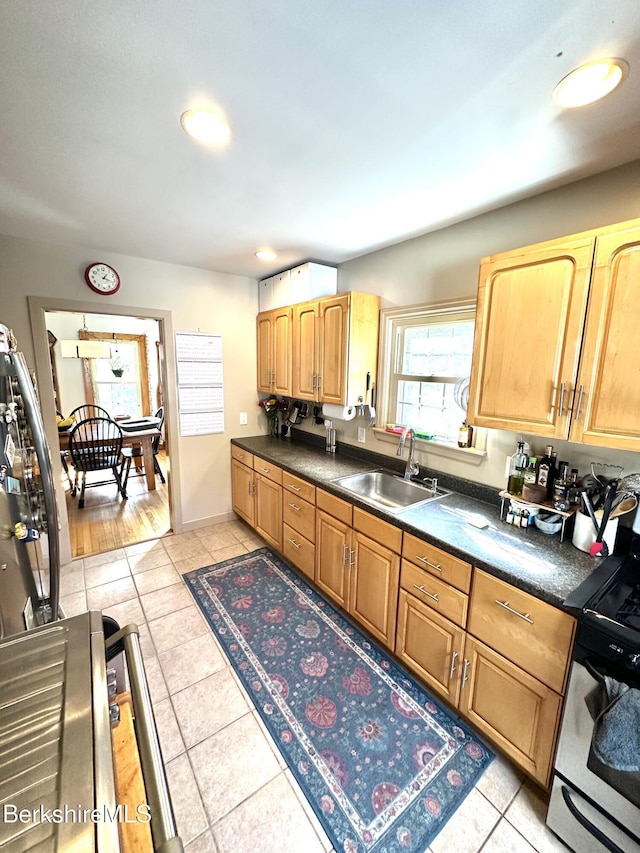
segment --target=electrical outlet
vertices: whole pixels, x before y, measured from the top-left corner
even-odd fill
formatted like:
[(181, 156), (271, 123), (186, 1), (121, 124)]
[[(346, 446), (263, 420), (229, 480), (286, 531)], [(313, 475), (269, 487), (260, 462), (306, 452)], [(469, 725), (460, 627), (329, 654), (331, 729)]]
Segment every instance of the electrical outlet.
[(248, 421), (247, 414), (246, 412), (241, 412), (240, 415), (240, 425), (247, 425)]
[(360, 442), (365, 443), (366, 439), (366, 429), (363, 427), (358, 427), (358, 434), (357, 438), (358, 442)]
[(330, 420), (325, 419), (324, 421), (324, 425), (326, 429), (331, 429), (332, 427), (332, 421)]

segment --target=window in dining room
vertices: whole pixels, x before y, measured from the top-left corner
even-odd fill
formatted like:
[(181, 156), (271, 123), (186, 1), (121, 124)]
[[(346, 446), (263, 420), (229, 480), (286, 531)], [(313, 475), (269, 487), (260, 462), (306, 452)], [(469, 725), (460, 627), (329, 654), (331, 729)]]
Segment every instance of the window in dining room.
[(111, 342), (111, 359), (88, 359), (89, 382), (86, 389), (88, 401), (100, 405), (115, 416), (139, 417), (149, 415), (149, 378), (147, 364), (147, 343), (145, 335), (110, 335), (103, 333), (86, 332), (80, 337), (88, 336)]

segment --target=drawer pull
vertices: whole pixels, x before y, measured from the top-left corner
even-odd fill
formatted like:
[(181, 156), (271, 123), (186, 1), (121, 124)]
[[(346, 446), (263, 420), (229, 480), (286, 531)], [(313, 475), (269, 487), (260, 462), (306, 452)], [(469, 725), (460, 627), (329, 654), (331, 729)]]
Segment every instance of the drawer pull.
[(453, 651), (452, 653), (450, 670), (449, 677), (451, 679), (453, 678), (456, 668), (455, 663), (458, 656), (458, 652), (457, 651)]
[(432, 599), (437, 602), (439, 601), (438, 594), (433, 594), (427, 591), (423, 586), (419, 586), (414, 584), (414, 587)]
[(468, 673), (469, 663), (470, 663), (468, 659), (464, 659), (463, 669), (462, 686), (463, 689), (468, 679)]
[(296, 541), (292, 539), (288, 539), (289, 542), (297, 549), (301, 548), (301, 544), (294, 542)]
[(295, 511), (299, 512), (301, 509), (301, 507), (291, 503), (287, 503), (289, 504), (287, 505)]
[(244, 459), (246, 458), (244, 454), (237, 453), (236, 456), (236, 458), (240, 459)]
[(427, 559), (418, 555), (416, 555), (416, 559), (422, 562), (436, 570), (440, 572), (442, 572), (442, 567), (439, 565), (435, 564), (431, 562)]
[(265, 473), (269, 473), (270, 471), (270, 469), (268, 468), (260, 467), (259, 470)]
[(292, 484), (288, 484), (288, 488), (296, 492), (300, 492), (301, 490), (301, 488), (296, 486)]
[(494, 602), (512, 614), (517, 616), (530, 624), (534, 624), (534, 620), (530, 618), (529, 613), (523, 614), (514, 609), (509, 606), (509, 602), (502, 602), (496, 599)]

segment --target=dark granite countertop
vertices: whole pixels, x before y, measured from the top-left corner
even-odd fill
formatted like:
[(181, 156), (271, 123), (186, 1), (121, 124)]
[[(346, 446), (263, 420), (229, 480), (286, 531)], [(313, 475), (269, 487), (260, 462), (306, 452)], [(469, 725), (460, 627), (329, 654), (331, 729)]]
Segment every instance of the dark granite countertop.
[[(232, 443), (283, 468), (395, 525), (555, 606), (561, 607), (566, 597), (602, 562), (575, 548), (571, 543), (569, 533), (561, 544), (557, 535), (547, 536), (534, 527), (523, 529), (515, 528), (500, 519), (500, 503), (497, 490), (443, 474), (438, 478), (450, 494), (432, 502), (396, 513), (386, 512), (364, 501), (332, 480), (349, 474), (382, 469), (400, 472), (405, 467), (401, 460), (343, 445), (333, 455), (305, 441), (262, 436), (232, 439)], [(482, 530), (468, 522), (470, 518), (479, 516), (487, 520), (488, 526)], [(425, 471), (430, 476), (438, 472)]]

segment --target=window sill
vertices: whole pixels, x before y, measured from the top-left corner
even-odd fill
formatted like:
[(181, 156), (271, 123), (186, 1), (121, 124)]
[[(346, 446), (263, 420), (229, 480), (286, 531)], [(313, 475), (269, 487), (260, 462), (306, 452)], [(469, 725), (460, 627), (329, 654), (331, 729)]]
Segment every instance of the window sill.
[[(421, 451), (453, 459), (470, 465), (477, 466), (483, 462), (487, 455), (486, 450), (474, 447), (468, 448), (460, 448), (454, 445), (436, 441), (416, 438), (416, 446)], [(383, 429), (374, 427), (372, 431), (377, 440), (393, 444), (397, 446), (400, 438), (398, 434), (390, 433)]]

